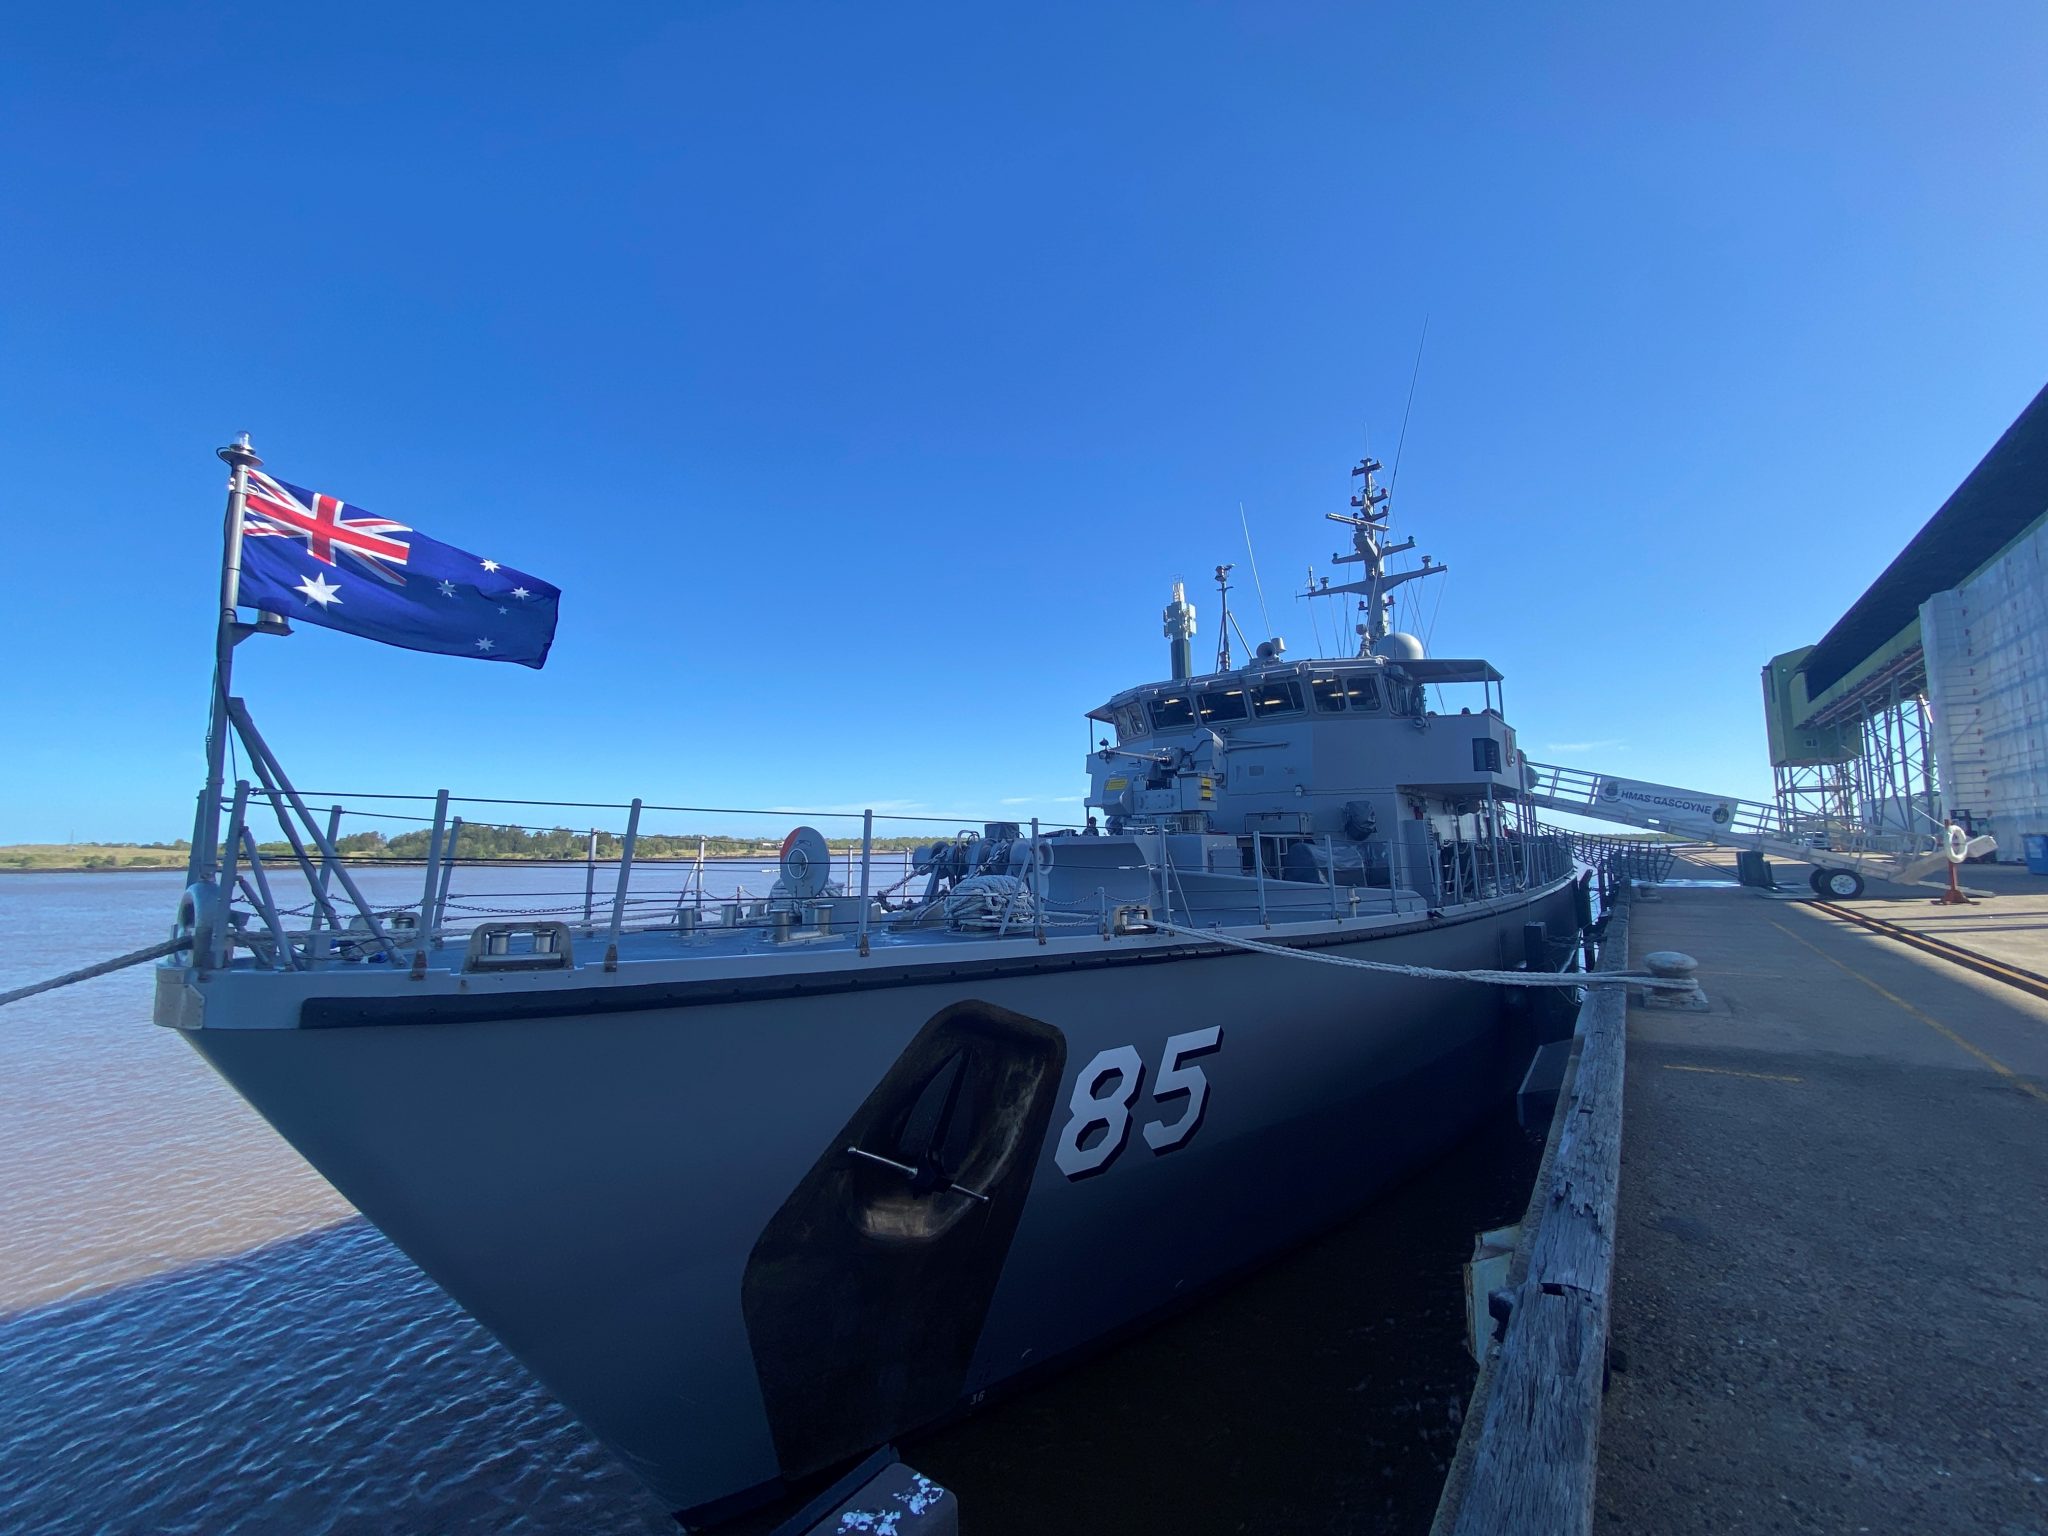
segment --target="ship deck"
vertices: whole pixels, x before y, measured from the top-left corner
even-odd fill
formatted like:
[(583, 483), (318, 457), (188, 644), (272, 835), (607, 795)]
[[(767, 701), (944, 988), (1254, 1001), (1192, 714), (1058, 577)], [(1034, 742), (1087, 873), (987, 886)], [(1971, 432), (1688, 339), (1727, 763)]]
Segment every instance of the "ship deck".
[[(446, 933), (439, 946), (417, 935), (390, 960), (361, 932), (344, 937), (349, 954), (305, 959), (295, 938), (295, 968), (260, 950), (206, 972), (166, 960), (158, 969), (156, 1021), (175, 1028), (284, 1028), (546, 1016), (569, 1011), (611, 1011), (913, 984), (932, 977), (999, 976), (1154, 962), (1167, 957), (1237, 953), (1232, 938), (1312, 953), (1481, 919), (1536, 901), (1569, 883), (1561, 878), (1435, 910), (1409, 892), (1378, 890), (1374, 904), (1329, 901), (1328, 887), (1305, 887), (1321, 894), (1319, 907), (1288, 912), (1210, 911), (1195, 929), (1184, 920), (1156, 928), (1139, 912), (1123, 924), (1097, 914), (1049, 914), (1046, 926), (957, 931), (941, 923), (892, 930), (884, 923), (787, 936), (751, 917), (736, 925), (623, 931), (614, 942), (605, 929), (559, 924), (553, 953), (536, 951), (535, 940), (553, 920), (519, 919)], [(492, 926), (511, 929), (505, 955), (481, 954)]]

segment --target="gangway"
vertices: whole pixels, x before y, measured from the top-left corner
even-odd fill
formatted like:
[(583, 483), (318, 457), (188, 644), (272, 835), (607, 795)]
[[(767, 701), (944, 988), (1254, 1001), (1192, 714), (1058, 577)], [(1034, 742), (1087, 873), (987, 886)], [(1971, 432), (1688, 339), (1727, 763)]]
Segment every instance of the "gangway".
[[(1777, 804), (1640, 781), (1577, 767), (1536, 763), (1523, 758), (1522, 775), (1525, 798), (1537, 806), (1816, 866), (1810, 881), (1817, 893), (1839, 900), (1861, 896), (1867, 878), (1879, 878), (1898, 883), (1921, 883), (1950, 861), (1943, 838), (1870, 833), (1836, 821), (1821, 827), (1794, 824)], [(1971, 857), (1997, 849), (1994, 837), (1968, 838), (1964, 856)]]

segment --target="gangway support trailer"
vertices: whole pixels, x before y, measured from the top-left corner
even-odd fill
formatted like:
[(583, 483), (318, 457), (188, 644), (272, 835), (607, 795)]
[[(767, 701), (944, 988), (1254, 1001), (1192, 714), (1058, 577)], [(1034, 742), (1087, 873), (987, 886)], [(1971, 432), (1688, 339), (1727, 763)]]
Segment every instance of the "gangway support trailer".
[[(1537, 763), (1522, 759), (1523, 790), (1527, 800), (1540, 807), (1738, 849), (1753, 850), (1778, 859), (1815, 865), (1811, 883), (1818, 894), (1843, 901), (1861, 896), (1867, 879), (1879, 878), (1898, 883), (1927, 883), (1927, 877), (1951, 862), (1944, 842), (1936, 837), (1912, 838), (1898, 834), (1870, 834), (1840, 823), (1811, 828), (1789, 824), (1780, 805), (1647, 782), (1575, 767)], [(1995, 838), (1969, 838), (1963, 850), (1968, 858), (1996, 850)]]

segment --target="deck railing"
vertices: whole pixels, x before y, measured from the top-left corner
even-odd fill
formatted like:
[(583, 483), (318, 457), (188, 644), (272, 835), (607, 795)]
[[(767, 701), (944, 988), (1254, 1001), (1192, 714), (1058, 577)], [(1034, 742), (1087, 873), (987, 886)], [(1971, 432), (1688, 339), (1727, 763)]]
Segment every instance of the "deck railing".
[[(228, 710), (256, 778), (238, 781), (219, 805), (226, 827), (218, 881), (193, 880), (179, 922), (194, 929), (196, 964), (223, 966), (238, 947), (283, 970), (339, 958), (408, 964), (489, 922), (553, 923), (605, 946), (610, 965), (625, 934), (653, 930), (729, 933), (765, 921), (784, 830), (802, 821), (844, 830), (831, 854), (830, 887), (857, 900), (859, 943), (866, 953), (870, 917), (923, 909), (928, 870), (912, 847), (876, 847), (877, 824), (889, 842), (951, 843), (994, 822), (1022, 827), (1013, 817), (677, 805), (640, 800), (605, 802), (297, 790), (236, 699)], [(1547, 882), (1570, 871), (1570, 851), (1564, 838), (1539, 829), (1525, 806), (1490, 806), (1479, 836), (1434, 845), (1435, 858), (1419, 858), (1405, 835), (1364, 840), (1357, 880), (1339, 879), (1336, 838), (1310, 838), (1321, 858), (1317, 879), (1283, 878), (1278, 847), (1301, 838), (1253, 832), (1251, 871), (1260, 917), (1270, 922), (1275, 886), (1287, 887), (1289, 916), (1306, 913), (1300, 892), (1326, 887), (1331, 918), (1481, 900)], [(1152, 894), (1157, 911), (1196, 922), (1191, 870), (1177, 868), (1164, 831), (1155, 851), (1142, 834), (1124, 876)], [(1014, 929), (1008, 904), (999, 931), (1044, 934), (1047, 922), (1109, 924), (1107, 894), (1054, 908), (1037, 859), (1029, 862)], [(773, 830), (751, 853), (711, 854), (711, 834), (687, 827), (685, 819), (772, 818)], [(358, 833), (426, 832), (417, 858), (349, 858), (341, 846)], [(494, 858), (484, 853), (510, 831), (580, 846), (581, 858)], [(282, 839), (262, 838), (256, 820), (273, 818)], [(1033, 820), (1030, 834), (1081, 829)], [(416, 870), (411, 890), (393, 890), (403, 871)], [(506, 884), (508, 868), (536, 876)], [(586, 825), (575, 832), (563, 825), (571, 814)], [(618, 832), (590, 823), (617, 817)], [(532, 813), (557, 813), (543, 826)]]
[[(776, 877), (780, 833), (799, 821), (844, 828), (829, 879), (841, 892), (888, 902), (917, 876), (913, 849), (874, 846), (878, 821), (900, 842), (915, 834), (948, 843), (963, 831), (1017, 818), (916, 815), (896, 812), (672, 805), (639, 800), (620, 803), (475, 796), (303, 791), (294, 786), (238, 698), (229, 700), (227, 714), (254, 773), (211, 807), (202, 794), (200, 825), (226, 823), (216, 879), (209, 852), (197, 848), (179, 923), (205, 935), (195, 946), (195, 962), (218, 967), (238, 945), (290, 970), (329, 956), (377, 956), (396, 965), (485, 921), (506, 917), (551, 918), (614, 945), (625, 933), (645, 928), (716, 927), (708, 918), (754, 917)], [(581, 840), (582, 860), (465, 858), (465, 833), (476, 843), (488, 830)], [(712, 855), (709, 835), (673, 825), (678, 818), (773, 818), (774, 829), (750, 855)], [(420, 859), (350, 858), (340, 848), (355, 832), (426, 831)], [(477, 871), (515, 866), (527, 870), (582, 869), (581, 890), (556, 888), (539, 879), (536, 889), (506, 891), (476, 879)], [(623, 814), (623, 833), (533, 823), (534, 812)], [(390, 874), (416, 864), (421, 868), (416, 895), (390, 893)], [(268, 812), (282, 839), (261, 838), (254, 818)], [(738, 871), (758, 872), (754, 892)]]

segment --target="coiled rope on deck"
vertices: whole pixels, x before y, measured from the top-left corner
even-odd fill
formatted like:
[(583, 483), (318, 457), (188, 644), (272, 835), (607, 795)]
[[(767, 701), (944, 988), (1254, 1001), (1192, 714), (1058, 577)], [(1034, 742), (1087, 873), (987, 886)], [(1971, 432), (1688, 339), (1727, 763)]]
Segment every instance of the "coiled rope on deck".
[(1479, 969), (1450, 970), (1392, 962), (1364, 960), (1246, 938), (1211, 929), (1200, 929), (1152, 917), (1145, 921), (1155, 931), (1221, 944), (1260, 954), (1423, 979), (1538, 988), (1618, 985), (1686, 991), (1698, 989), (1694, 979), (1619, 972), (1546, 972)]

